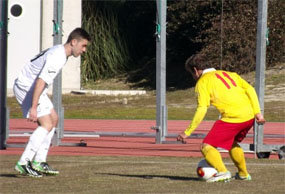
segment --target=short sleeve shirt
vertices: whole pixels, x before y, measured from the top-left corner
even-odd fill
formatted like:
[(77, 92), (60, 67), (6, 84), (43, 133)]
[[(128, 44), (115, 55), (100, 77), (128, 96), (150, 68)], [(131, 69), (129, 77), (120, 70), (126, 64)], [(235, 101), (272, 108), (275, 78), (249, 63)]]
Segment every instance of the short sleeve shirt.
[(55, 46), (43, 51), (32, 59), (31, 61), (26, 64), (25, 65), (15, 82), (21, 89), (28, 91), (35, 83), (36, 78), (40, 78), (45, 81), (48, 86), (52, 84), (54, 79), (61, 70), (65, 64), (67, 60), (67, 58), (64, 47), (63, 45), (57, 45)]

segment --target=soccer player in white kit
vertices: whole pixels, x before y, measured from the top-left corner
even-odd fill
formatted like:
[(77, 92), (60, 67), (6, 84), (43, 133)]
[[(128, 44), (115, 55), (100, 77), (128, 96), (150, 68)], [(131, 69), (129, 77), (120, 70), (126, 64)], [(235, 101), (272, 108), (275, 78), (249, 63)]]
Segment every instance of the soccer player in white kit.
[(77, 57), (86, 51), (90, 38), (89, 34), (83, 28), (75, 28), (70, 34), (65, 45), (57, 45), (43, 51), (24, 66), (14, 84), (14, 94), (22, 109), (23, 115), (29, 121), (38, 123), (38, 126), (30, 137), (25, 149), (20, 159), (15, 166), (15, 170), (21, 174), (36, 177), (42, 177), (43, 174), (48, 174), (55, 175), (60, 172), (52, 168), (47, 164), (46, 160), (52, 137), (53, 137), (58, 121), (58, 116), (53, 107), (53, 105), (47, 94), (48, 86), (52, 84), (55, 77), (61, 70), (67, 61), (68, 57), (71, 56)]

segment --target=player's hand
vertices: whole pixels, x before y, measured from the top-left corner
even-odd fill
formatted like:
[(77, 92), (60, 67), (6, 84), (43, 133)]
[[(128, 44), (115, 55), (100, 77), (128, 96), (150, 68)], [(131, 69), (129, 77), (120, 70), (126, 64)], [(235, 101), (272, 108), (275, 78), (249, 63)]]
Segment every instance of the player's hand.
[(255, 115), (256, 120), (257, 124), (262, 125), (266, 122), (266, 121), (261, 113), (259, 113)]
[(186, 138), (188, 137), (183, 131), (182, 133), (178, 135), (177, 140), (177, 141), (181, 141), (182, 143), (186, 144)]
[(37, 122), (37, 109), (35, 108), (31, 108), (29, 112), (29, 116), (28, 121), (35, 122)]

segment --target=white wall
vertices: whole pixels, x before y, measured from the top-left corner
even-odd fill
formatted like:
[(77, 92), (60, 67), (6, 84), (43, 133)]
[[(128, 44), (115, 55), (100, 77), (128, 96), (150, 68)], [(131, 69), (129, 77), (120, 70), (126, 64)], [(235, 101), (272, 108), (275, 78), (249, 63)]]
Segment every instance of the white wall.
[[(63, 26), (64, 34), (63, 38), (63, 42), (66, 42), (67, 39), (69, 34), (72, 30), (77, 27), (81, 27), (81, 15), (82, 11), (81, 6), (82, 1), (80, 0), (65, 0), (64, 2), (63, 13), (63, 22), (64, 20)], [(81, 62), (80, 57), (76, 58), (70, 56), (68, 62), (63, 70), (63, 92), (65, 93), (75, 89), (79, 90), (81, 86), (80, 83), (80, 64)]]
[[(15, 49), (11, 49), (10, 53), (14, 53), (11, 55), (8, 54), (8, 77), (7, 94), (9, 95), (13, 94), (12, 89), (13, 83), (24, 63), (29, 60), (40, 51), (53, 46), (53, 4), (54, 0), (10, 0), (9, 4), (14, 1), (21, 3), (32, 2), (34, 1), (41, 2), (41, 9), (37, 3), (29, 3), (28, 12), (31, 16), (28, 20), (27, 25), (22, 22), (22, 27), (19, 26), (20, 21), (16, 20), (18, 22), (17, 27), (13, 22), (9, 21), (8, 25), (8, 29), (15, 29), (18, 34), (22, 34), (18, 38), (20, 42), (17, 44), (12, 45), (9, 41), (9, 36), (8, 39), (8, 48), (15, 47), (20, 50), (15, 53)], [(63, 0), (63, 32), (62, 43), (64, 44), (66, 41), (70, 32), (77, 27), (81, 27), (81, 0)], [(62, 74), (62, 87), (63, 93), (68, 93), (72, 90), (76, 90), (80, 89), (80, 58), (69, 57), (68, 61), (63, 69)], [(41, 36), (37, 39), (37, 35), (29, 33), (24, 36), (23, 32), (33, 30), (38, 28)], [(17, 62), (13, 62), (13, 58), (17, 58), (17, 53), (21, 51), (25, 52), (24, 59), (18, 57)], [(25, 45), (21, 44), (18, 44), (22, 41), (29, 42)], [(36, 22), (41, 18), (41, 24)], [(50, 87), (50, 92), (52, 91)]]
[[(62, 43), (64, 44), (66, 41), (70, 32), (77, 27), (81, 27), (81, 0), (63, 0), (63, 24), (62, 22), (63, 32)], [(67, 63), (64, 67), (62, 73), (62, 87), (63, 93), (68, 93), (72, 90), (76, 90), (80, 89), (80, 57), (76, 58), (70, 56)], [(52, 24), (53, 16), (53, 0), (43, 0), (43, 7), (42, 40), (42, 48), (43, 50), (52, 46), (53, 44), (53, 22)]]
[[(8, 5), (8, 32), (9, 32), (7, 40), (8, 45), (7, 52), (7, 93), (10, 94), (11, 93), (14, 82), (23, 66), (24, 63), (27, 62), (40, 52), (40, 44), (41, 16), (41, 2), (37, 0), (31, 0), (27, 1), (25, 0), (9, 0)], [(13, 14), (12, 9), (17, 7), (22, 9), (13, 9), (16, 10), (21, 10), (17, 15)]]

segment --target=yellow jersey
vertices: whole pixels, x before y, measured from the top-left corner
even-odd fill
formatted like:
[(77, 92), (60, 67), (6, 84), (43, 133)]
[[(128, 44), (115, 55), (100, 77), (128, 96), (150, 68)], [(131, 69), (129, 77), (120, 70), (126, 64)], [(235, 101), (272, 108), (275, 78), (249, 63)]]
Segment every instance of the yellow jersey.
[(254, 118), (257, 113), (260, 113), (260, 108), (257, 96), (255, 91), (253, 87), (238, 75), (237, 73), (218, 70), (212, 69), (203, 70), (203, 73), (197, 82), (195, 88), (195, 93), (197, 96), (197, 108), (195, 114), (191, 123), (185, 131), (186, 135), (190, 136), (191, 134), (197, 127), (203, 119), (207, 111), (207, 109), (211, 104), (217, 108), (221, 115), (221, 120), (225, 122), (234, 123), (239, 123), (247, 121)]

